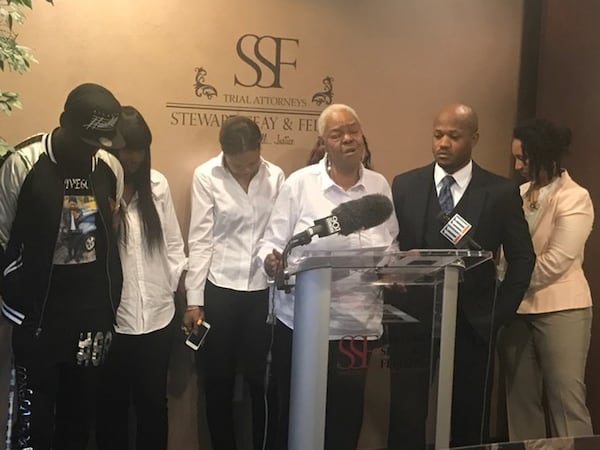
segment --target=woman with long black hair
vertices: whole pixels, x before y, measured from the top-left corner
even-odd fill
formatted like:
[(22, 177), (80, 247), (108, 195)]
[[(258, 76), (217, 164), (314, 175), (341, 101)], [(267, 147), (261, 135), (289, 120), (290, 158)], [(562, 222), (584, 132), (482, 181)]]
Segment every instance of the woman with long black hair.
[(151, 168), (151, 132), (142, 115), (132, 106), (123, 106), (119, 127), (127, 146), (116, 153), (124, 169), (125, 183), (121, 211), (120, 240), (119, 247), (124, 279), (121, 301), (118, 311), (114, 337), (104, 373), (105, 378), (99, 400), (100, 404), (98, 420), (98, 446), (100, 450), (119, 450), (128, 448), (128, 412), (131, 398), (137, 422), (136, 445), (137, 450), (166, 450), (168, 433), (166, 386), (168, 365), (173, 334), (173, 320), (175, 313), (174, 293), (179, 289), (183, 292), (183, 281), (187, 264), (183, 241), (166, 177)]

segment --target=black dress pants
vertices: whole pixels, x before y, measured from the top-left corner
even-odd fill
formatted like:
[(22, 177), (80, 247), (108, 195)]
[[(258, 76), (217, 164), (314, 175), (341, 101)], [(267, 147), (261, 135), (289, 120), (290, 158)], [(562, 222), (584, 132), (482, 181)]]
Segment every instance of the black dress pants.
[(97, 422), (97, 442), (99, 450), (128, 450), (130, 441), (129, 434), (130, 405), (133, 406), (136, 421), (135, 446), (136, 450), (166, 450), (168, 437), (168, 417), (166, 385), (168, 368), (172, 345), (174, 327), (173, 322), (164, 328), (150, 333), (138, 335), (115, 334), (109, 355), (102, 372), (102, 380), (99, 391)]
[[(416, 288), (406, 293), (387, 297), (388, 301), (420, 321), (390, 326), (388, 335), (390, 364), (390, 407), (388, 445), (388, 450), (426, 450), (426, 425), (428, 413), (429, 390), (432, 382), (432, 365), (436, 366), (438, 362), (439, 340), (432, 340), (432, 290), (428, 288)], [(489, 442), (489, 413), (493, 368), (493, 346), (476, 332), (459, 308), (457, 315), (455, 346), (451, 425), (451, 446), (465, 446)]]
[(207, 280), (205, 291), (205, 319), (211, 326), (203, 347), (198, 350), (197, 359), (199, 370), (203, 370), (206, 402), (206, 414), (213, 450), (235, 450), (237, 447), (234, 420), (233, 401), (235, 375), (240, 371), (248, 387), (252, 405), (252, 414), (253, 446), (254, 450), (262, 450), (266, 418), (267, 396), (265, 392), (265, 375), (266, 361), (270, 338), (270, 327), (266, 322), (268, 310), (268, 290), (254, 291), (237, 291), (216, 286)]

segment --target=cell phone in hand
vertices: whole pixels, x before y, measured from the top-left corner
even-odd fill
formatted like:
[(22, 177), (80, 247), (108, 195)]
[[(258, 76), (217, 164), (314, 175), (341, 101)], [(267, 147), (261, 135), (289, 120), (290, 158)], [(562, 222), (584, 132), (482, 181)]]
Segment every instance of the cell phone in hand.
[(205, 321), (199, 318), (192, 330), (186, 339), (185, 344), (194, 350), (198, 350), (203, 344), (207, 334), (210, 329), (210, 324)]

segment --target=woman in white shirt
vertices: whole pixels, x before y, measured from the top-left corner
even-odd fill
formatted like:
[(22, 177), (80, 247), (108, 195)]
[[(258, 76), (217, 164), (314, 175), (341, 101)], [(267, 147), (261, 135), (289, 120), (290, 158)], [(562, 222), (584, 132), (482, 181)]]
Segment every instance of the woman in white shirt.
[(573, 181), (566, 170), (561, 167), (562, 158), (568, 149), (571, 139), (570, 130), (559, 128), (547, 121), (539, 119), (514, 129), (512, 151), (515, 160), (515, 169), (529, 181), (521, 186), (524, 209), (537, 259), (528, 289), (517, 311), (517, 317), (502, 330), (499, 342), (499, 352), (506, 378), (507, 409), (510, 441), (551, 437), (580, 436), (593, 434), (589, 411), (586, 406), (585, 369), (590, 340), (592, 317), (592, 300), (589, 286), (582, 268), (585, 244), (591, 231), (594, 215), (593, 206), (588, 191)]
[[(293, 236), (314, 225), (316, 220), (330, 215), (333, 209), (346, 202), (359, 199), (370, 194), (382, 194), (391, 200), (392, 196), (388, 182), (382, 175), (364, 167), (365, 145), (361, 124), (356, 112), (348, 105), (334, 104), (327, 107), (320, 115), (317, 125), (325, 156), (316, 164), (305, 167), (291, 174), (282, 187), (272, 212), (259, 253), (267, 273), (274, 277), (282, 265), (282, 251)], [(329, 450), (356, 450), (363, 419), (364, 394), (369, 356), (383, 332), (382, 322), (383, 304), (380, 288), (360, 281), (360, 274), (356, 272), (332, 284), (329, 323), (329, 338), (324, 449)], [(279, 418), (277, 434), (277, 450), (286, 450), (288, 445), (292, 360), (295, 291), (277, 290), (274, 295), (275, 335), (273, 350), (273, 372), (279, 398)], [(289, 261), (294, 261), (303, 251), (378, 250), (392, 246), (398, 233), (397, 220), (393, 214), (383, 224), (345, 236), (339, 234), (314, 239), (308, 245), (297, 248), (290, 253)], [(364, 350), (361, 358), (348, 357), (350, 347)]]
[(257, 256), (258, 243), (262, 236), (284, 175), (280, 168), (262, 159), (260, 145), (262, 136), (257, 124), (248, 117), (234, 116), (223, 122), (219, 137), (222, 153), (195, 169), (192, 186), (191, 219), (189, 237), (189, 270), (186, 281), (188, 307), (184, 317), (184, 324), (188, 329), (200, 318), (205, 317), (211, 328), (198, 359), (200, 368), (204, 373), (207, 415), (213, 450), (228, 450), (236, 448), (232, 402), (235, 375), (239, 368), (247, 383), (252, 403), (253, 434), (254, 450), (260, 450), (263, 446), (265, 419), (265, 395), (264, 385), (266, 361), (269, 342), (267, 280)]
[(150, 129), (141, 114), (132, 106), (124, 106), (118, 127), (126, 142), (126, 147), (116, 153), (124, 169), (125, 181), (121, 212), (120, 244), (119, 248), (124, 280), (115, 333), (105, 368), (103, 387), (99, 400), (98, 433), (98, 449), (103, 450), (128, 450), (128, 417), (131, 398), (137, 421), (136, 446), (138, 450), (166, 450), (168, 433), (166, 385), (175, 311), (174, 293), (179, 289), (182, 294), (187, 261), (184, 251), (184, 245), (167, 181), (163, 175), (151, 168), (150, 146), (152, 139)]

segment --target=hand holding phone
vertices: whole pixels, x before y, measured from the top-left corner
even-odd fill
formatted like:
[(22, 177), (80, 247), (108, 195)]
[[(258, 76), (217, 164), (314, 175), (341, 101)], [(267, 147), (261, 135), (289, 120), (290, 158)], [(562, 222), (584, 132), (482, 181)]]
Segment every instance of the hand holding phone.
[(201, 319), (198, 319), (189, 335), (187, 337), (185, 342), (187, 346), (194, 350), (198, 350), (203, 344), (206, 336), (210, 328), (210, 324), (205, 321)]

